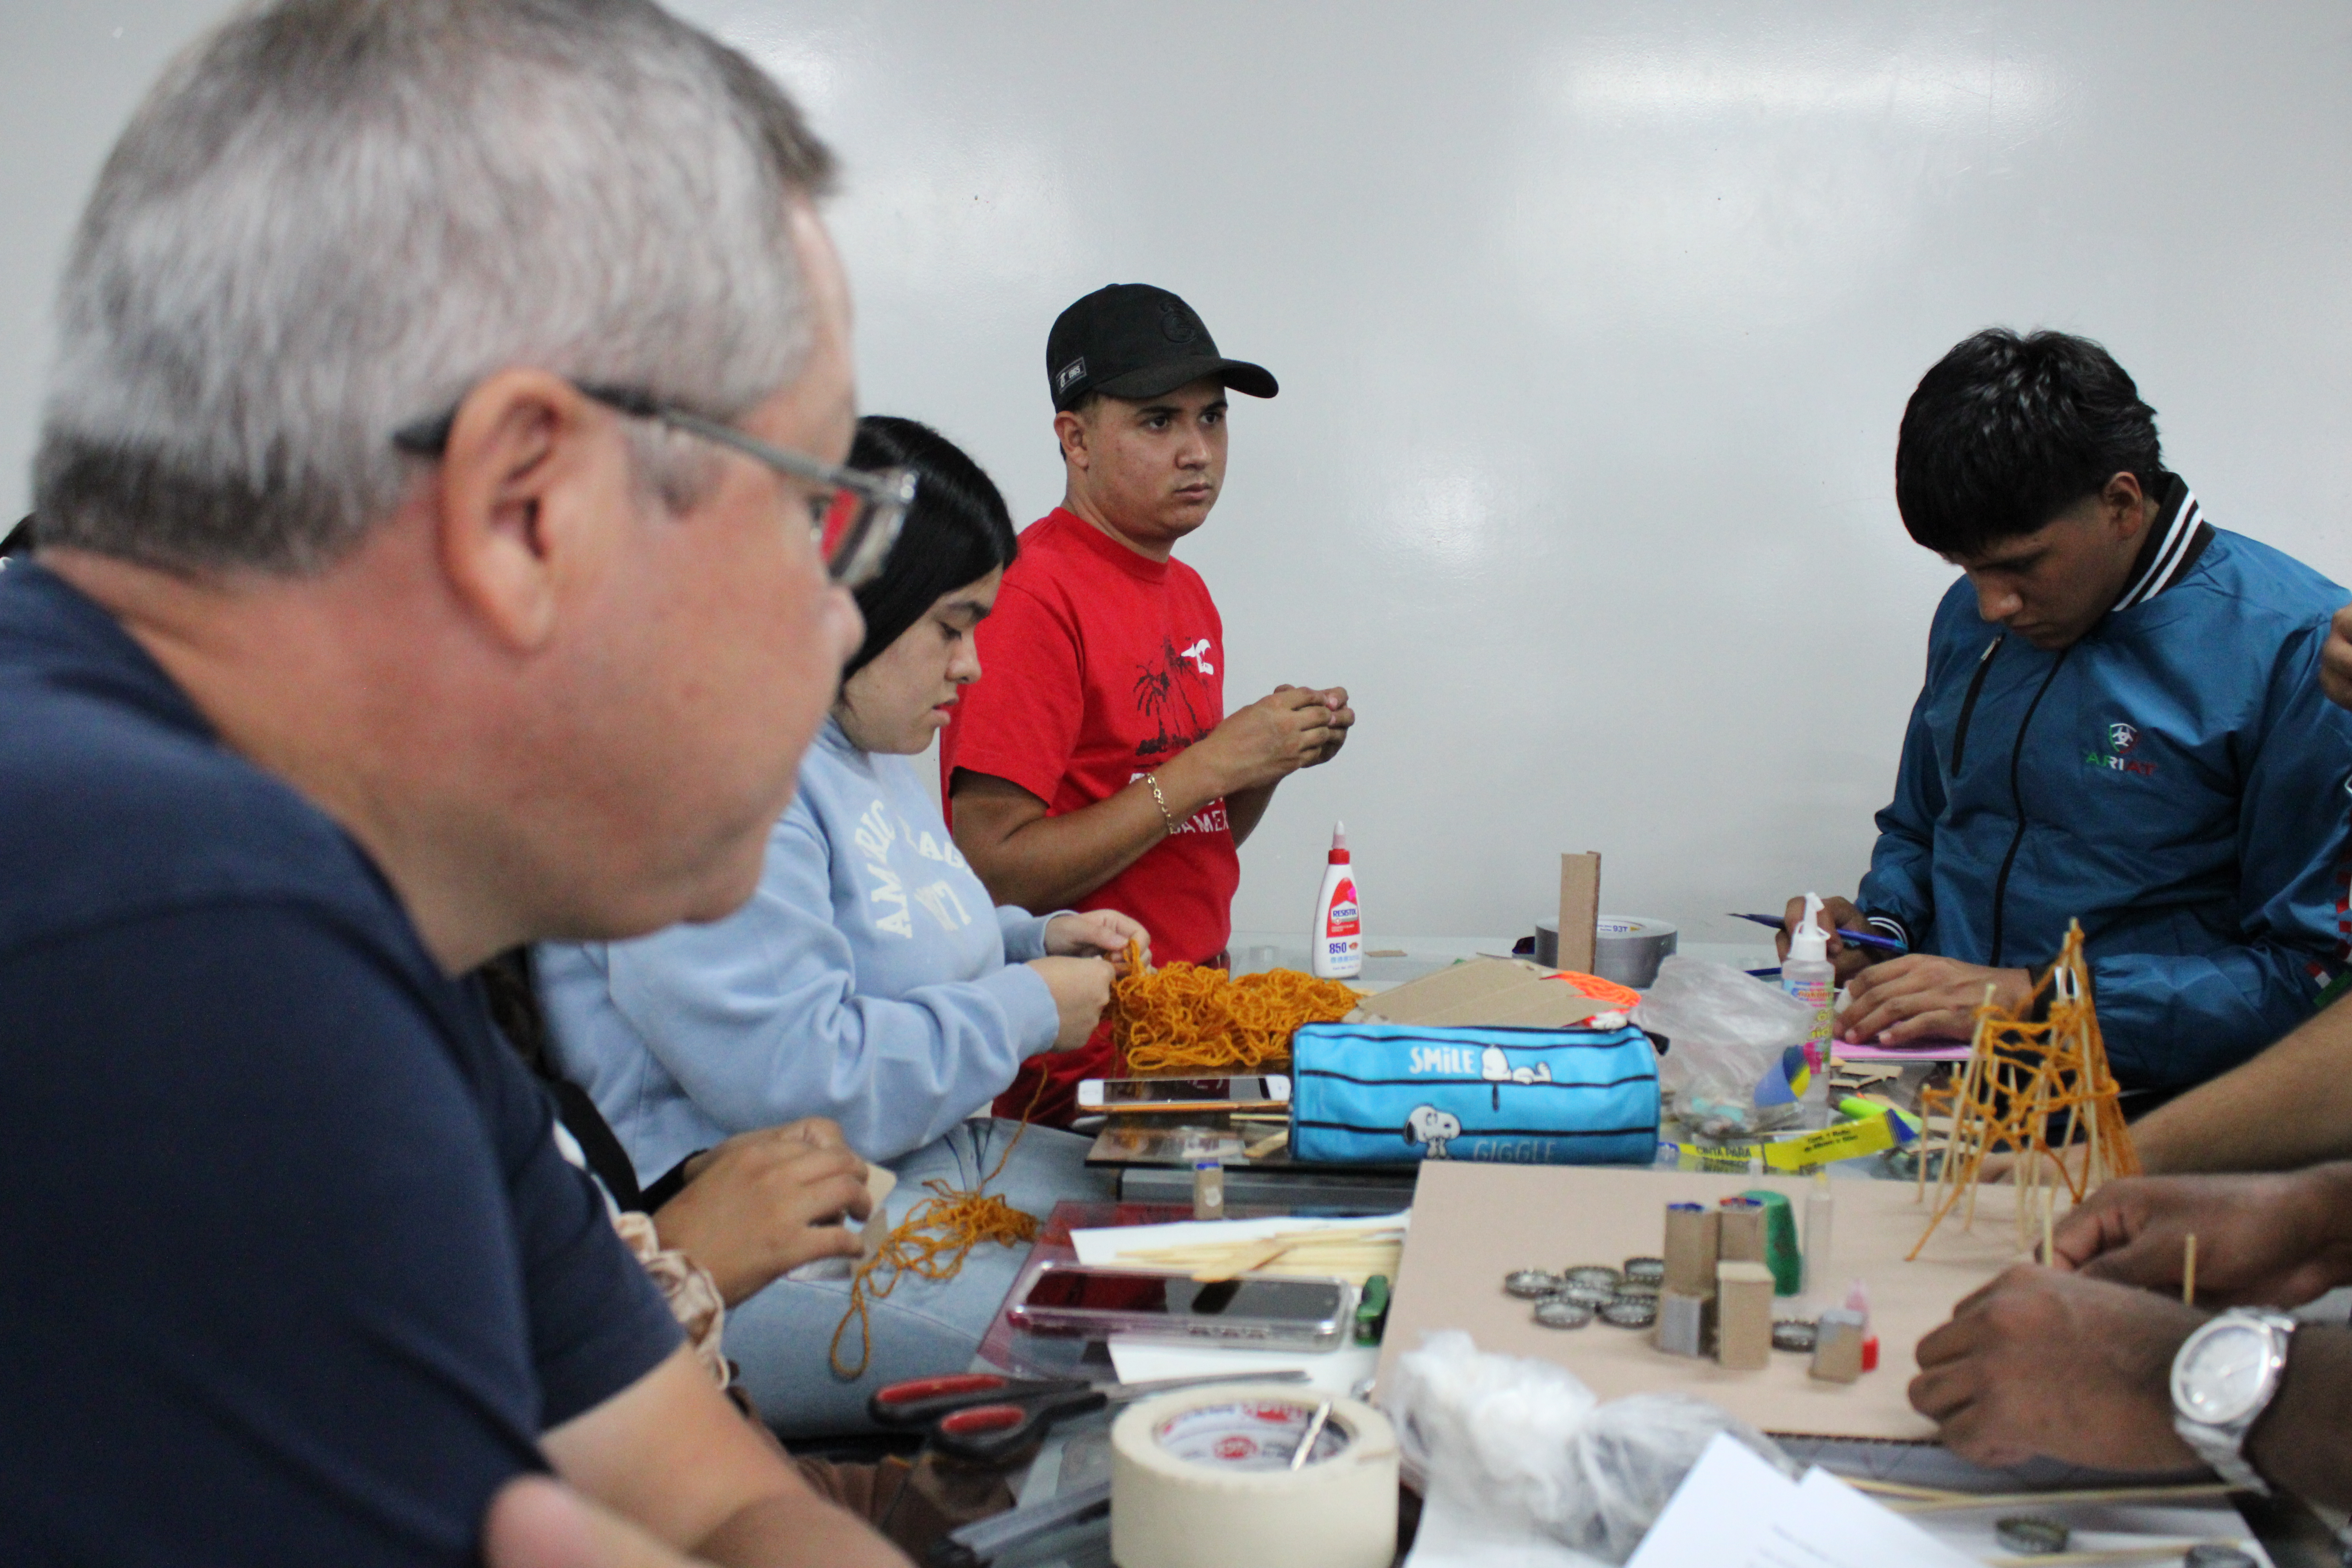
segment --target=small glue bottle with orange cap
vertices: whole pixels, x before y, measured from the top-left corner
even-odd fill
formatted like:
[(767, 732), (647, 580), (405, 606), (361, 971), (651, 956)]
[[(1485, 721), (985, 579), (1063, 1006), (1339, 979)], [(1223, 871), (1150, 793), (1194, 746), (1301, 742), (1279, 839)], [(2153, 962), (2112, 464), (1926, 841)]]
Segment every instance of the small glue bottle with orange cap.
[(1343, 821), (1336, 823), (1325, 876), (1318, 898), (1313, 929), (1310, 938), (1310, 971), (1317, 978), (1352, 979), (1362, 973), (1362, 952), (1359, 903)]

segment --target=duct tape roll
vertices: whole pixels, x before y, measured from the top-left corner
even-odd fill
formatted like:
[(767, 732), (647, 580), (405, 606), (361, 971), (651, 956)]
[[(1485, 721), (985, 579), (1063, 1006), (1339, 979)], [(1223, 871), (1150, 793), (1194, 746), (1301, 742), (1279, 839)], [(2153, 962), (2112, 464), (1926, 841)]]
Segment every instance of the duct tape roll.
[(1596, 931), (1594, 973), (1606, 979), (1640, 989), (1653, 984), (1663, 959), (1677, 951), (1678, 932), (1673, 924), (1643, 917), (1603, 915), (1599, 918)]
[(1287, 1568), (1389, 1568), (1394, 1558), (1400, 1456), (1393, 1428), (1379, 1412), (1353, 1399), (1335, 1399), (1306, 1463), (1294, 1469), (1295, 1450), (1313, 1427), (1320, 1402), (1294, 1384), (1216, 1384), (1173, 1392), (1137, 1405), (1121, 1415), (1112, 1429), (1111, 1557), (1118, 1568), (1221, 1568), (1237, 1562), (1279, 1563)]
[[(1653, 984), (1663, 958), (1677, 952), (1678, 931), (1671, 923), (1643, 918), (1603, 915), (1596, 925), (1594, 973), (1604, 979), (1643, 989)], [(1559, 924), (1557, 919), (1542, 919), (1535, 923), (1533, 958), (1538, 964), (1557, 969), (1559, 963)]]

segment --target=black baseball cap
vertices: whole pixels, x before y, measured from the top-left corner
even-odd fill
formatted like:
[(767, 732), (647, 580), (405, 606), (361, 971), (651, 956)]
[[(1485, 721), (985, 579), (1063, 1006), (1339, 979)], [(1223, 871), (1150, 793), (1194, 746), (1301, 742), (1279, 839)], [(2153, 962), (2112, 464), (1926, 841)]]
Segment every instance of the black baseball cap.
[(1131, 400), (1158, 396), (1202, 378), (1215, 378), (1227, 387), (1255, 397), (1271, 398), (1279, 392), (1276, 377), (1257, 364), (1221, 357), (1204, 322), (1178, 295), (1149, 284), (1111, 284), (1083, 297), (1063, 311), (1049, 332), (1046, 356), (1049, 384), (1056, 412), (1067, 410), (1093, 392)]

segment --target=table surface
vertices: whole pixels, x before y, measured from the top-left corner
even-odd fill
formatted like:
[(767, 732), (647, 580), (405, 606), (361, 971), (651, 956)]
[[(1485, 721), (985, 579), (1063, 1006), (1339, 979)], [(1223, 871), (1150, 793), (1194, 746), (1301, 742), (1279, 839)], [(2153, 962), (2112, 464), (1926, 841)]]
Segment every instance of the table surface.
[[(1033, 1270), (1052, 1260), (1074, 1261), (1073, 1230), (1191, 1219), (1190, 1207), (1177, 1204), (1058, 1203), (1045, 1222), (1029, 1262), (1013, 1282), (975, 1359), (974, 1367), (1026, 1375), (1080, 1375), (1109, 1382), (1117, 1377), (1103, 1343), (1021, 1334), (1013, 1329), (1003, 1310), (1019, 1296)], [(2043, 1464), (2005, 1473), (1977, 1469), (1930, 1444), (1796, 1438), (1787, 1444), (1796, 1458), (1848, 1475), (1872, 1475), (1980, 1490), (2032, 1489), (2087, 1484), (2084, 1472)], [(2235, 1500), (2277, 1568), (2333, 1568), (2336, 1561), (2328, 1528), (2296, 1499)], [(1023, 1504), (1035, 1503), (1108, 1474), (1108, 1418), (1088, 1418), (1056, 1430), (1018, 1491)], [(1108, 1568), (1107, 1532), (1097, 1521), (1072, 1528), (1001, 1561), (1003, 1568)], [(1376, 1211), (1236, 1205), (1228, 1210), (1235, 1218)], [(1610, 1174), (1658, 1182), (1654, 1195), (1662, 1203), (1675, 1173), (1618, 1169)], [(1902, 1371), (1882, 1360), (1881, 1376)]]

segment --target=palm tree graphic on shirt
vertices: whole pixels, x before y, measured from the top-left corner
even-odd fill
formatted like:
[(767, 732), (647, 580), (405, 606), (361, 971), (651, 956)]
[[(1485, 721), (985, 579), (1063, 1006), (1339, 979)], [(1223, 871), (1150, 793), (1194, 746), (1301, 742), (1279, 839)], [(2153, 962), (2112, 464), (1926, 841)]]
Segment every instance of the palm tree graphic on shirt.
[(1213, 670), (1204, 657), (1210, 646), (1206, 638), (1194, 642), (1190, 648), (1179, 649), (1171, 637), (1163, 637), (1161, 648), (1154, 658), (1139, 665), (1132, 688), (1139, 715), (1152, 723), (1157, 732), (1138, 743), (1138, 757), (1161, 756), (1179, 751), (1202, 739), (1213, 726), (1202, 717), (1202, 706), (1195, 701), (1194, 689), (1201, 678)]

